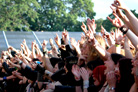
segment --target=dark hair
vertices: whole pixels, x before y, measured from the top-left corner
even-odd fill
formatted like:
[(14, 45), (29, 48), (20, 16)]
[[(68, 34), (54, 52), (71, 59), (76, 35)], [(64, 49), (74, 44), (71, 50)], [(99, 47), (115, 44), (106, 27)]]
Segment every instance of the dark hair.
[(111, 56), (112, 59), (115, 64), (116, 65), (119, 60), (119, 59), (124, 58), (124, 56), (120, 54), (114, 53), (112, 53)]
[(98, 59), (96, 60), (94, 60), (87, 63), (87, 67), (91, 70), (92, 70), (96, 67), (100, 65), (104, 65), (104, 62), (102, 60)]
[(33, 58), (32, 60), (33, 62), (36, 61), (41, 61), (37, 58)]
[(131, 73), (133, 67), (131, 61), (131, 59), (127, 58), (122, 58), (118, 61), (119, 63), (119, 67), (121, 78), (118, 86), (120, 87), (117, 87), (117, 91), (118, 90), (117, 92), (130, 92), (129, 91), (134, 82), (134, 77)]
[(11, 54), (14, 58), (16, 54), (16, 52), (15, 51), (11, 51)]
[(78, 60), (78, 57), (72, 56), (68, 56), (70, 57), (66, 57), (65, 61), (65, 65), (68, 71), (71, 71), (72, 67), (72, 65), (77, 64)]
[(60, 62), (59, 61), (58, 66), (59, 69), (64, 68), (65, 63), (64, 62)]
[(60, 58), (59, 58), (54, 57), (50, 58), (50, 61), (53, 67), (59, 62), (62, 62), (62, 59)]
[(61, 45), (64, 45), (65, 44), (63, 39), (61, 37)]

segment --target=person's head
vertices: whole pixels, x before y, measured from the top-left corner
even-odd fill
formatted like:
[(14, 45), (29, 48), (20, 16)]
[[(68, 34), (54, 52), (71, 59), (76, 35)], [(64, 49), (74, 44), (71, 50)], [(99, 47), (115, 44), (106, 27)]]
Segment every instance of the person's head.
[(100, 61), (95, 60), (88, 62), (86, 66), (87, 66), (88, 71), (91, 71), (89, 72), (90, 76), (92, 75), (92, 71), (98, 66), (100, 65), (104, 65), (103, 61)]
[(75, 63), (76, 65), (78, 61), (78, 58), (73, 56), (68, 56), (70, 57), (66, 57), (65, 62), (65, 67), (66, 71), (67, 71), (71, 72), (72, 68), (72, 67)]
[(138, 71), (137, 67), (138, 69), (138, 51), (135, 56), (131, 61), (133, 66), (132, 70), (132, 74), (134, 74), (135, 76), (136, 72), (138, 72), (137, 69)]
[[(91, 44), (89, 42), (87, 42), (87, 48), (88, 50), (87, 50), (87, 55), (89, 56), (87, 58), (88, 63), (89, 61), (95, 60), (101, 56), (99, 54), (97, 51), (93, 46), (91, 46)], [(103, 39), (104, 38), (98, 35), (95, 35), (95, 37), (99, 44), (105, 49), (105, 46), (107, 46), (105, 45), (105, 40)], [(86, 49), (86, 48), (85, 48)], [(86, 51), (86, 50), (85, 51)]]
[(124, 58), (124, 56), (120, 54), (114, 53), (112, 53), (111, 56), (111, 58), (115, 65), (118, 63), (119, 59)]
[(105, 41), (103, 37), (99, 35), (95, 35), (95, 37), (99, 44), (105, 49), (106, 49), (106, 45)]
[(99, 65), (101, 66), (97, 66), (93, 71), (93, 75), (94, 83), (95, 86), (99, 86), (104, 84), (106, 80), (106, 74), (105, 76), (104, 72), (106, 68), (104, 65)]
[[(117, 65), (120, 59), (123, 58), (124, 58), (124, 56), (120, 54), (114, 53), (113, 52), (110, 56), (109, 58), (108, 56), (108, 60), (104, 62), (106, 67), (107, 67), (105, 74), (106, 73), (110, 71), (114, 71), (115, 68), (118, 69), (118, 66)], [(117, 67), (116, 68), (116, 66), (117, 66)]]
[(64, 62), (59, 62), (55, 64), (53, 71), (54, 73), (59, 70), (59, 69), (64, 68)]
[[(119, 67), (121, 78), (122, 79), (123, 79), (127, 78), (131, 76), (131, 72), (133, 67), (131, 61), (132, 59), (127, 58), (123, 58), (119, 60)], [(126, 78), (126, 76), (127, 76), (127, 77)]]
[(63, 62), (61, 58), (53, 57), (49, 59), (51, 60), (50, 61), (53, 67), (55, 67), (56, 64), (60, 62)]
[(134, 77), (131, 73), (132, 69), (133, 65), (132, 67), (131, 59), (127, 58), (121, 58), (118, 62), (115, 69), (115, 73), (117, 80), (118, 84), (119, 82), (119, 88), (117, 84), (117, 90), (123, 90), (124, 92), (128, 92), (133, 84), (134, 82)]

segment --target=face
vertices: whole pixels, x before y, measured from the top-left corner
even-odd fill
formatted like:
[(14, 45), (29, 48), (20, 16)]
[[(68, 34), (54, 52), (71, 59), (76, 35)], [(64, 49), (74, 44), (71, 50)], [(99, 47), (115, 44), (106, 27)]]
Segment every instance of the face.
[(58, 65), (59, 64), (56, 64), (53, 70), (54, 73), (59, 70)]
[(31, 62), (31, 66), (34, 71), (37, 65), (33, 62), (32, 64)]
[(99, 86), (100, 84), (99, 80), (93, 75), (94, 84), (95, 86)]
[(111, 58), (112, 57), (108, 57), (108, 60), (104, 62), (106, 67), (107, 67), (105, 71), (105, 74), (110, 71), (113, 71), (115, 67), (115, 65)]
[(114, 69), (117, 80), (120, 81), (121, 77), (119, 67), (119, 62), (117, 65), (116, 64)]
[(133, 66), (132, 70), (132, 74), (134, 74), (136, 71), (136, 66), (138, 66), (138, 51), (135, 56), (131, 61)]

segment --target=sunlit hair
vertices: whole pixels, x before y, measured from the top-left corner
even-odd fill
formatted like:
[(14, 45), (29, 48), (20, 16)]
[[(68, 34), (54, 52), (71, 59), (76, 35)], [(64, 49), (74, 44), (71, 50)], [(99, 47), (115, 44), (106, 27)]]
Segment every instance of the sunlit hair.
[[(88, 62), (94, 60), (96, 60), (99, 56), (99, 55), (95, 48), (91, 46), (92, 45), (88, 43), (89, 49), (87, 60)], [(102, 36), (98, 35), (95, 35), (95, 37), (99, 44), (105, 49), (106, 44), (105, 41)]]
[(103, 48), (106, 49), (106, 43), (103, 37), (99, 35), (95, 35), (95, 37), (96, 39)]

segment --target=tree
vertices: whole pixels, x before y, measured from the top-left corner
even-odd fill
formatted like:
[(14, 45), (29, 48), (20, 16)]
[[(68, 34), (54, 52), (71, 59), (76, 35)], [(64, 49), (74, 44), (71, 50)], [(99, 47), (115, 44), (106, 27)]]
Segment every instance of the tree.
[[(80, 27), (82, 23), (80, 22), (83, 21), (79, 19), (86, 19), (87, 17), (94, 18), (95, 14), (94, 10), (93, 12), (93, 8), (94, 4), (90, 1), (92, 0), (42, 0), (39, 2), (41, 6), (41, 9), (39, 10), (38, 11), (40, 15), (39, 18), (39, 23), (41, 28), (36, 30), (56, 31), (62, 31), (64, 28), (68, 30), (69, 31), (81, 31), (81, 27)], [(32, 28), (34, 28), (33, 26)]]
[(29, 26), (30, 28), (30, 23), (29, 25), (28, 20), (32, 21), (33, 23), (36, 19), (37, 17), (38, 19), (38, 12), (37, 14), (36, 9), (40, 8), (40, 7), (37, 1), (35, 0), (0, 0), (0, 30), (9, 31), (24, 30), (28, 31), (30, 30)]
[(101, 26), (104, 20), (101, 18), (99, 20), (98, 18), (95, 22), (97, 25), (96, 31), (99, 32), (101, 31)]

